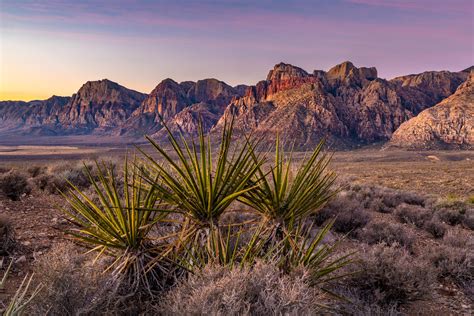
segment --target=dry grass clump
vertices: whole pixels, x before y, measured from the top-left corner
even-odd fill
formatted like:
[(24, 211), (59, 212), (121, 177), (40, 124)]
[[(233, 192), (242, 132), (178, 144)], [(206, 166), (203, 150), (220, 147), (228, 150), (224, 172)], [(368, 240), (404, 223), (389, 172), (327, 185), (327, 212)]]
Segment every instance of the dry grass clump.
[(7, 216), (0, 215), (0, 256), (2, 256), (10, 254), (10, 253), (13, 248), (15, 244), (15, 239), (13, 227), (9, 218), (5, 217)]
[(23, 194), (27, 194), (31, 192), (31, 189), (28, 183), (27, 177), (23, 174), (17, 171), (10, 171), (10, 172), (0, 177), (0, 189), (6, 196), (12, 200), (16, 201), (20, 200), (20, 199)]
[(403, 303), (421, 298), (429, 294), (432, 289), (435, 279), (436, 274), (431, 266), (428, 262), (412, 257), (407, 250), (396, 245), (378, 244), (372, 247), (365, 247), (359, 254), (360, 259), (359, 266), (348, 266), (352, 270), (356, 269), (359, 271), (343, 282), (345, 285), (350, 287), (357, 292), (359, 297), (369, 305), (374, 303), (389, 306), (394, 304), (398, 305)]
[(320, 310), (317, 305), (317, 292), (309, 284), (309, 273), (305, 271), (292, 275), (283, 275), (275, 265), (258, 262), (253, 267), (237, 268), (232, 269), (213, 265), (208, 266), (197, 275), (191, 275), (187, 281), (183, 282), (170, 291), (163, 299), (160, 312), (166, 315), (245, 315), (249, 314), (258, 315), (316, 315)]
[(39, 282), (44, 285), (31, 306), (30, 313), (40, 315), (77, 315), (80, 310), (90, 307), (94, 300), (97, 300), (97, 294), (104, 285), (104, 277), (97, 270), (87, 266), (87, 261), (86, 257), (78, 252), (72, 244), (66, 243), (54, 245), (51, 251), (42, 256), (35, 268), (35, 274)]
[(401, 223), (407, 223), (412, 224), (419, 228), (423, 227), (427, 221), (431, 219), (433, 215), (431, 211), (426, 209), (423, 207), (415, 205), (410, 205), (405, 203), (401, 203), (395, 210), (395, 214)]
[(403, 225), (397, 224), (381, 221), (370, 222), (358, 235), (357, 238), (362, 241), (370, 245), (380, 243), (385, 243), (389, 245), (394, 244), (398, 244), (404, 247), (410, 251), (412, 247), (415, 239), (415, 236), (404, 228)]

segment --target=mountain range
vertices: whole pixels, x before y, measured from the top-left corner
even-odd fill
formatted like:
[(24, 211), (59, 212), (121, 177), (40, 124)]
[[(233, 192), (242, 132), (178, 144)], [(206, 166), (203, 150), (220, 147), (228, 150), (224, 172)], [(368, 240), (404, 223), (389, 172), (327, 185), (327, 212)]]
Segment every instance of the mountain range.
[(206, 133), (218, 133), (227, 118), (234, 115), (236, 135), (251, 133), (271, 141), (278, 135), (302, 149), (313, 147), (324, 136), (334, 147), (347, 148), (369, 144), (386, 142), (388, 146), (416, 148), (474, 148), (474, 114), (473, 67), (458, 72), (440, 71), (430, 71), (398, 77), (390, 80), (379, 78), (374, 67), (356, 67), (350, 62), (344, 62), (326, 71), (316, 70), (310, 73), (298, 67), (284, 63), (276, 64), (265, 79), (252, 86), (241, 85), (233, 87), (218, 79), (178, 82), (166, 78), (147, 94), (128, 89), (107, 79), (87, 82), (71, 97), (54, 96), (44, 101), (0, 101), (0, 137), (13, 136), (46, 136), (91, 135), (142, 138), (145, 133), (159, 139), (167, 137), (160, 119), (160, 115), (173, 133), (181, 132), (191, 136), (196, 136), (200, 117)]

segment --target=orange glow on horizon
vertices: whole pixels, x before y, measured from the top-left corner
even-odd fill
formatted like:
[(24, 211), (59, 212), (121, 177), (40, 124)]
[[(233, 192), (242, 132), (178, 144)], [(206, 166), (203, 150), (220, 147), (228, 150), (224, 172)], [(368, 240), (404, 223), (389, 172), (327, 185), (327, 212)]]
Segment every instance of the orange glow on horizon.
[(24, 101), (43, 100), (47, 99), (52, 96), (50, 95), (42, 94), (38, 93), (18, 92), (0, 91), (0, 101)]

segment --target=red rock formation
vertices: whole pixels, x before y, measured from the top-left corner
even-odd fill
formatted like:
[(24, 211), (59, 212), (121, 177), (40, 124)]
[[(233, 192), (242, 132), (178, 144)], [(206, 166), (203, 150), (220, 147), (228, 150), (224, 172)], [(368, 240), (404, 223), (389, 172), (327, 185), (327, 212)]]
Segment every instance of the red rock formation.
[(471, 72), (470, 78), (458, 88), (454, 94), (445, 99), (435, 106), (423, 111), (417, 116), (405, 122), (395, 131), (389, 144), (391, 146), (424, 149), (447, 148), (459, 148), (474, 149), (474, 72)]

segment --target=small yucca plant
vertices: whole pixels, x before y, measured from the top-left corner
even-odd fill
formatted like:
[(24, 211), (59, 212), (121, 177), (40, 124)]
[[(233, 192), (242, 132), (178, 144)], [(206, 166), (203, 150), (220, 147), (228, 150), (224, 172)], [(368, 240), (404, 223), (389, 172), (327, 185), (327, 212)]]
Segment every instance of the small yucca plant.
[[(336, 192), (332, 189), (336, 177), (334, 173), (326, 170), (331, 158), (325, 153), (321, 153), (324, 145), (324, 139), (319, 143), (309, 158), (304, 160), (294, 176), (291, 169), (293, 162), (292, 153), (286, 158), (278, 136), (275, 148), (275, 158), (274, 163), (269, 172), (264, 171), (261, 164), (257, 164), (257, 176), (253, 177), (251, 185), (256, 187), (246, 192), (239, 197), (239, 201), (251, 207), (260, 213), (265, 220), (276, 225), (289, 227), (299, 222), (320, 209)], [(258, 154), (254, 152), (253, 157), (259, 161)]]
[(149, 235), (152, 228), (157, 222), (164, 219), (167, 213), (160, 208), (160, 194), (155, 188), (143, 182), (136, 163), (131, 168), (126, 160), (124, 166), (123, 185), (119, 180), (112, 167), (107, 167), (96, 162), (97, 171), (95, 177), (91, 174), (91, 170), (86, 166), (85, 171), (97, 196), (93, 199), (70, 182), (71, 191), (63, 194), (69, 205), (69, 209), (63, 209), (73, 220), (78, 228), (68, 232), (93, 251), (97, 251), (99, 256), (105, 253), (114, 257), (114, 262), (107, 268), (113, 270), (113, 275), (119, 280), (126, 281), (131, 290), (136, 290), (141, 286), (145, 289), (149, 290), (161, 284), (159, 267), (150, 267), (149, 263), (154, 261), (155, 264), (165, 257), (168, 248), (165, 243), (156, 243)]

